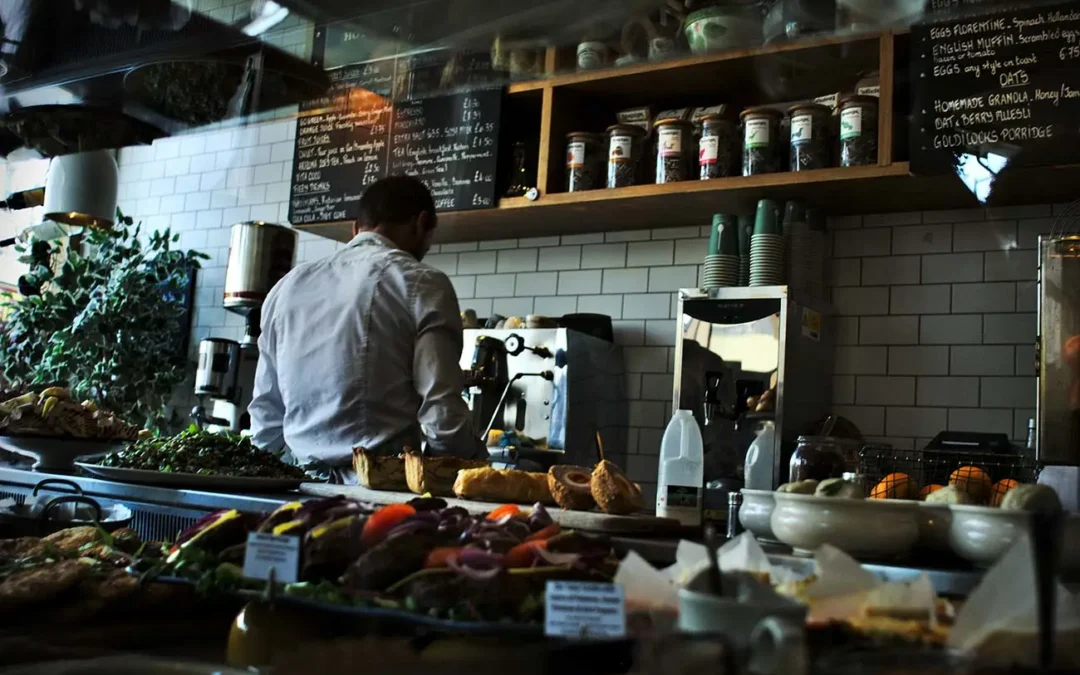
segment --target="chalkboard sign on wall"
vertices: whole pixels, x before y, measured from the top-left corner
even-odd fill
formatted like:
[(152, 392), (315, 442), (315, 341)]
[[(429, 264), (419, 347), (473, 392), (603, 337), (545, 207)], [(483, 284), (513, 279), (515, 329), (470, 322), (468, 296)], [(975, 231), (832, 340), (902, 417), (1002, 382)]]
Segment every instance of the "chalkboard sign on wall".
[(438, 211), (487, 208), (495, 204), (495, 177), (502, 92), (498, 89), (486, 89), (411, 100), (392, 100), (393, 92), (400, 91), (403, 83), (411, 90), (413, 78), (406, 59), (387, 59), (335, 69), (330, 74), (335, 86), (328, 97), (302, 105), (297, 121), (289, 221), (296, 225), (354, 220), (358, 214), (358, 202), (365, 188), (382, 177), (395, 174), (417, 175), (431, 189)]
[(1003, 3), (962, 0), (931, 0), (928, 21), (912, 28), (913, 81), (915, 94), (910, 165), (915, 174), (939, 174), (953, 171), (964, 154), (985, 155), (989, 151), (1007, 159), (1007, 166), (1036, 166), (1080, 162), (1080, 2), (1072, 1), (1011, 10)]

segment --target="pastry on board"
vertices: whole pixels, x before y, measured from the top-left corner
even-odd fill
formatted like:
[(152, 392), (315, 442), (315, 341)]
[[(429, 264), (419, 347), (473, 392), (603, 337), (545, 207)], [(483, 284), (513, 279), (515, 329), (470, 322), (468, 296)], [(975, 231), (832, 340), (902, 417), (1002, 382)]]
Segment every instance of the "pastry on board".
[(595, 506), (595, 501), (591, 493), (591, 477), (592, 469), (586, 467), (571, 465), (555, 465), (550, 468), (547, 475), (548, 486), (555, 503), (564, 509), (573, 510), (589, 510)]
[(405, 449), (405, 470), (407, 486), (411, 492), (422, 495), (429, 493), (434, 496), (445, 497), (454, 497), (454, 487), (458, 472), (465, 469), (476, 469), (489, 466), (485, 461), (463, 459), (455, 456), (426, 456), (419, 452), (411, 449)]
[(406, 479), (405, 458), (401, 455), (376, 455), (369, 452), (363, 447), (358, 446), (353, 448), (353, 466), (357, 476), (359, 484), (370, 489), (393, 491), (404, 491), (408, 489), (408, 484)]
[(538, 502), (550, 505), (555, 503), (548, 485), (548, 475), (511, 469), (497, 469), (487, 466), (482, 468), (463, 469), (458, 474), (453, 486), (453, 493), (462, 498), (513, 503), (532, 504)]
[(641, 490), (639, 486), (628, 479), (621, 469), (611, 461), (603, 460), (597, 464), (592, 473), (590, 481), (590, 491), (599, 508), (607, 513), (620, 515), (634, 512), (642, 508), (643, 502)]

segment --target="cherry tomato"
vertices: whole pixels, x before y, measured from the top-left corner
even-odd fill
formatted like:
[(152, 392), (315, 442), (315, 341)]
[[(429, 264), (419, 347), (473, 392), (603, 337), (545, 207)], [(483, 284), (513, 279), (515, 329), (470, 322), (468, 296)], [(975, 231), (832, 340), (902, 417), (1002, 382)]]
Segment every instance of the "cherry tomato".
[(437, 547), (430, 551), (425, 561), (424, 565), (424, 569), (448, 567), (450, 560), (455, 560), (460, 556), (461, 547)]
[(496, 521), (508, 515), (517, 515), (521, 513), (520, 507), (514, 504), (507, 504), (499, 507), (490, 512), (486, 517), (487, 520)]
[(371, 515), (365, 523), (361, 536), (361, 542), (366, 547), (370, 547), (378, 543), (400, 522), (416, 513), (414, 508), (406, 504), (396, 504), (383, 507)]
[(529, 535), (525, 540), (526, 542), (547, 540), (561, 532), (561, 526), (557, 523), (552, 523), (552, 524), (541, 529)]
[(506, 568), (523, 568), (532, 566), (537, 557), (536, 549), (547, 549), (547, 540), (538, 540), (536, 541), (528, 541), (518, 545), (511, 549), (506, 555), (504, 559)]

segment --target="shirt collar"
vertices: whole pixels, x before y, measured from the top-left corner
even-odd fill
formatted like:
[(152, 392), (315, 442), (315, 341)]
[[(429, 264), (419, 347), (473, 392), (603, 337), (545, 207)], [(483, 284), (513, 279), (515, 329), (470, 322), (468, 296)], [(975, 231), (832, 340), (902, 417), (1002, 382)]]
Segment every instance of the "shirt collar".
[(360, 246), (377, 245), (392, 249), (398, 248), (393, 242), (386, 237), (373, 231), (365, 231), (359, 233), (350, 240), (347, 246), (352, 247)]

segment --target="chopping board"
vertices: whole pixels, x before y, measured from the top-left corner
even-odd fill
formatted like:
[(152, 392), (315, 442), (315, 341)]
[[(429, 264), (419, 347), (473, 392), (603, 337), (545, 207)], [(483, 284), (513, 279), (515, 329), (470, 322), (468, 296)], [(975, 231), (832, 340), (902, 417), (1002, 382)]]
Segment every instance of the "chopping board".
[[(553, 520), (565, 528), (614, 534), (640, 534), (676, 536), (684, 533), (686, 529), (676, 519), (639, 515), (612, 515), (597, 511), (577, 511), (563, 510), (557, 507), (549, 507), (548, 510)], [(327, 497), (342, 495), (352, 499), (381, 505), (403, 503), (417, 497), (415, 493), (374, 490), (360, 486), (349, 486), (320, 483), (303, 483), (300, 488), (301, 493), (314, 496)], [(497, 503), (450, 498), (445, 498), (449, 506), (459, 506), (476, 515), (485, 514), (501, 504)]]

